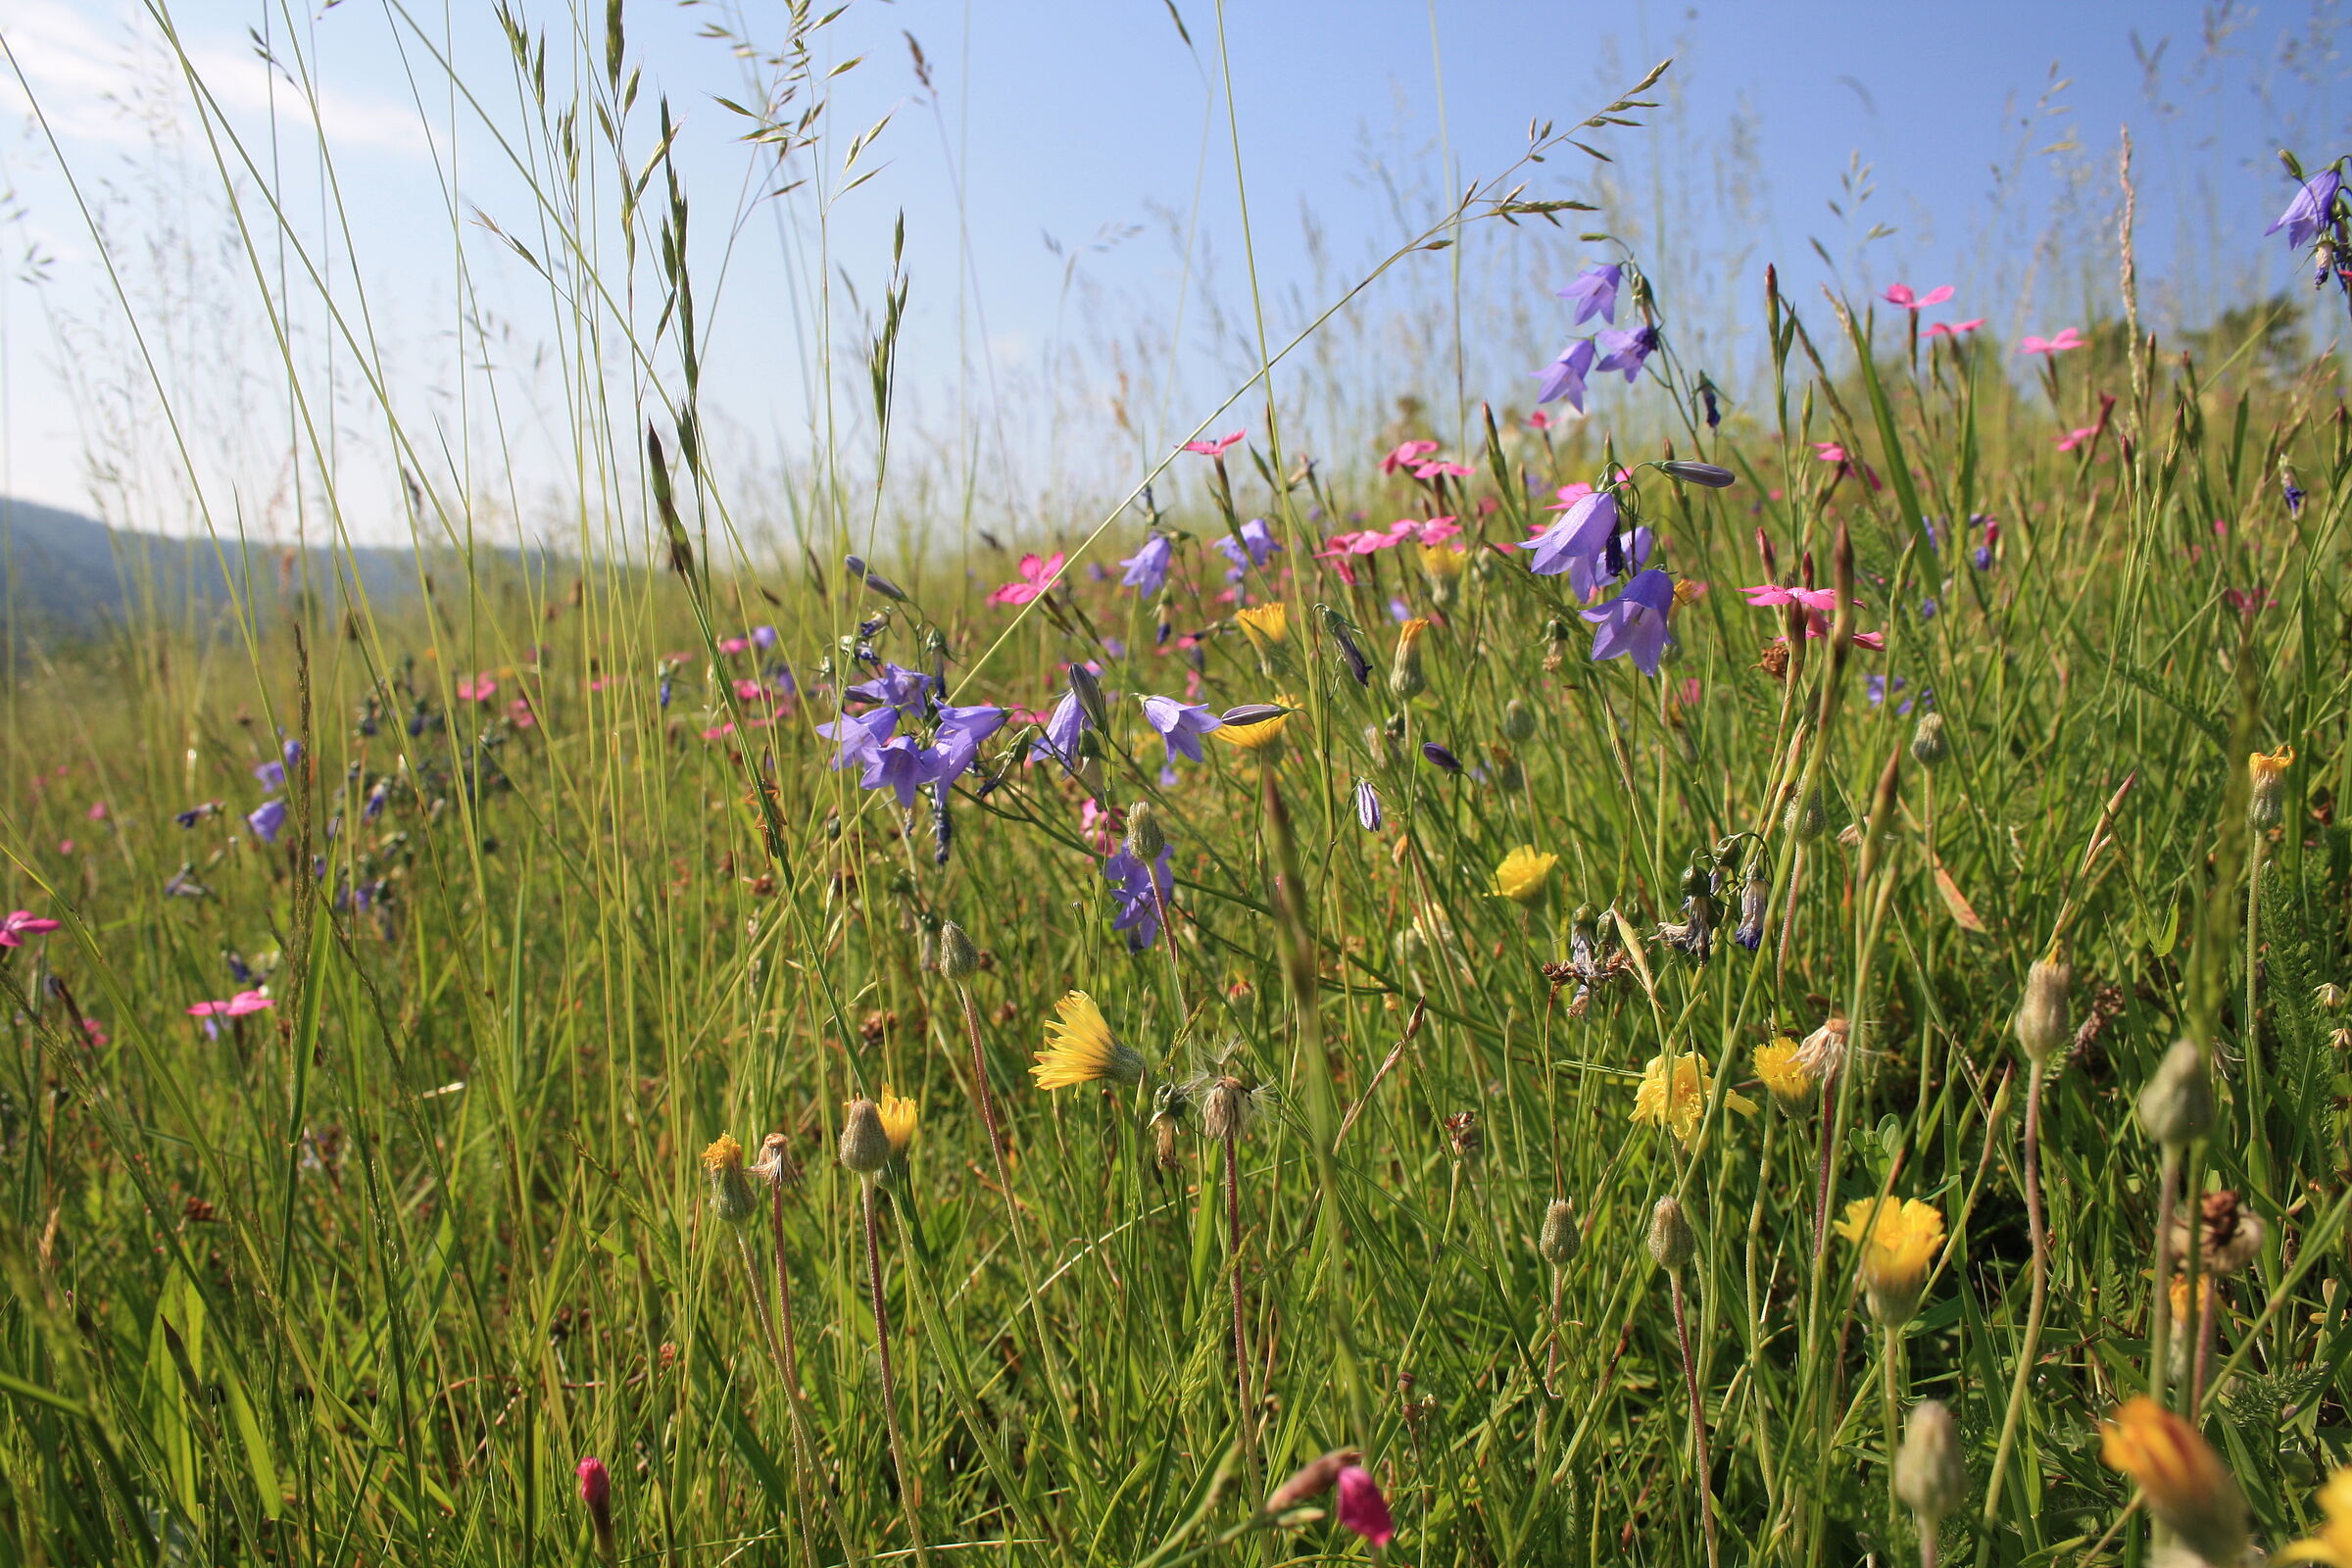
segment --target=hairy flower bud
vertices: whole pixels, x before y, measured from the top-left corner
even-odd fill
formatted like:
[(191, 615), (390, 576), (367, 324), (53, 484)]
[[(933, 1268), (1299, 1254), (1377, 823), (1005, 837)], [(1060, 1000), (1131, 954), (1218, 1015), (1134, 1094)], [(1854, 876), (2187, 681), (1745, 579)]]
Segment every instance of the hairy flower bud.
[(1950, 1410), (1939, 1400), (1923, 1400), (1912, 1409), (1894, 1461), (1893, 1488), (1897, 1496), (1920, 1518), (1923, 1534), (1931, 1534), (1936, 1523), (1957, 1511), (1966, 1499), (1968, 1484), (1956, 1424)]
[(1400, 701), (1411, 701), (1427, 688), (1419, 643), (1430, 625), (1425, 617), (1413, 617), (1400, 627), (1389, 680), (1390, 693)]
[(1785, 827), (1798, 842), (1809, 842), (1822, 836), (1828, 827), (1829, 815), (1823, 793), (1818, 787), (1790, 799), (1785, 816)]
[(968, 935), (959, 924), (950, 921), (943, 925), (938, 937), (938, 964), (941, 973), (952, 982), (960, 983), (968, 979), (979, 968), (979, 954)]
[(2209, 1133), (2215, 1121), (2215, 1104), (2209, 1070), (2202, 1053), (2190, 1040), (2176, 1040), (2140, 1093), (2137, 1100), (2138, 1116), (2149, 1137), (2162, 1148), (2180, 1148)]
[(1581, 1249), (1581, 1234), (1572, 1203), (1563, 1199), (1553, 1200), (1546, 1208), (1539, 1236), (1538, 1251), (1544, 1260), (1555, 1267), (1563, 1267), (1573, 1261)]
[(1514, 697), (1507, 701), (1501, 713), (1500, 727), (1506, 739), (1515, 743), (1523, 743), (1532, 737), (1536, 728), (1536, 715), (1521, 699)]
[(1167, 846), (1166, 836), (1159, 822), (1156, 809), (1148, 803), (1138, 803), (1128, 808), (1126, 826), (1126, 846), (1130, 853), (1147, 865), (1155, 861)]
[(1653, 1208), (1646, 1243), (1649, 1253), (1659, 1266), (1668, 1270), (1678, 1270), (1690, 1262), (1695, 1251), (1695, 1238), (1681, 1202), (1670, 1195), (1659, 1199)]
[(2029, 970), (2021, 1004), (2014, 1023), (2019, 1042), (2030, 1061), (2044, 1064), (2071, 1039), (2069, 1012), (2072, 979), (2072, 967), (2056, 955), (2037, 959)]
[(1931, 770), (1941, 764), (1949, 757), (1949, 742), (1945, 732), (1945, 718), (1939, 710), (1928, 710), (1917, 721), (1909, 749), (1915, 760)]
[(876, 1175), (887, 1165), (892, 1153), (892, 1146), (877, 1105), (872, 1100), (861, 1097), (849, 1102), (839, 1145), (839, 1158), (844, 1167), (860, 1176)]
[(2249, 773), (2248, 819), (2253, 828), (2264, 829), (2278, 825), (2281, 819), (2285, 775), (2295, 759), (2294, 747), (2288, 746), (2274, 754), (2251, 753), (2248, 763)]

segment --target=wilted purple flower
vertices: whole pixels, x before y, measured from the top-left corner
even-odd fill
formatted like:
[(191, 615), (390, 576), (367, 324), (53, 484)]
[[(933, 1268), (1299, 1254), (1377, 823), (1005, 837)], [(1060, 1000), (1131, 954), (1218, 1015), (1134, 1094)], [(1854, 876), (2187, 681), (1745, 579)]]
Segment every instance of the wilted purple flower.
[(2290, 517), (2299, 517), (2307, 497), (2306, 492), (2297, 485), (2291, 476), (2282, 476), (2281, 481), (2282, 494), (2290, 514)]
[(1653, 326), (1642, 326), (1603, 332), (1596, 337), (1603, 356), (1592, 366), (1595, 374), (1620, 369), (1629, 384), (1637, 379), (1647, 358), (1658, 346), (1658, 336)]
[(1042, 734), (1033, 745), (1030, 759), (1049, 758), (1062, 761), (1065, 766), (1074, 765), (1078, 739), (1087, 726), (1086, 714), (1075, 690), (1066, 691), (1050, 713)]
[(281, 800), (272, 799), (266, 802), (249, 813), (246, 819), (252, 832), (266, 844), (274, 844), (287, 814), (287, 808)]
[(1112, 884), (1116, 906), (1111, 929), (1127, 933), (1130, 951), (1139, 952), (1151, 947), (1159, 929), (1158, 902), (1171, 896), (1173, 887), (1169, 849), (1163, 848), (1148, 873), (1143, 862), (1123, 843), (1104, 864), (1104, 877)]
[(1589, 268), (1567, 286), (1557, 292), (1557, 297), (1575, 304), (1578, 308), (1573, 323), (1580, 324), (1597, 315), (1614, 323), (1616, 314), (1617, 293), (1621, 283), (1623, 269), (1620, 264), (1601, 264)]
[(288, 738), (282, 741), (281, 753), (284, 764), (291, 767), (299, 762), (304, 755), (304, 748), (300, 739)]
[(1638, 573), (1619, 596), (1602, 606), (1583, 612), (1583, 617), (1596, 626), (1590, 658), (1598, 662), (1629, 653), (1642, 675), (1654, 675), (1668, 639), (1667, 612), (1673, 602), (1673, 586), (1665, 570), (1650, 568)]
[(371, 822), (379, 816), (388, 804), (391, 782), (387, 779), (379, 779), (371, 789), (362, 808), (363, 820)]
[(1772, 884), (1763, 854), (1758, 854), (1752, 859), (1741, 887), (1740, 922), (1733, 934), (1733, 940), (1751, 954), (1761, 945)]
[(836, 742), (836, 756), (830, 766), (836, 770), (866, 762), (883, 743), (890, 738), (897, 722), (898, 710), (884, 706), (863, 714), (842, 716), (833, 721), (815, 726), (816, 734)]
[(2310, 244), (2332, 220), (2332, 209), (2343, 182), (2341, 172), (2330, 167), (2307, 178), (2283, 213), (2265, 232), (2266, 236), (2285, 228), (2291, 249), (2299, 250)]
[(1163, 696), (1148, 696), (1141, 699), (1147, 722), (1163, 737), (1166, 759), (1171, 761), (1180, 755), (1196, 761), (1204, 760), (1200, 737), (1222, 727), (1222, 720), (1204, 705), (1187, 704), (1177, 699)]
[(285, 783), (285, 767), (281, 761), (270, 760), (254, 765), (250, 772), (267, 790), (278, 790), (283, 788)]
[(900, 736), (875, 749), (865, 756), (865, 769), (859, 783), (866, 789), (889, 789), (896, 795), (902, 808), (910, 808), (919, 789), (931, 781), (931, 774), (939, 760), (933, 752), (921, 747), (910, 736)]
[(1567, 570), (1579, 560), (1589, 561), (1601, 555), (1618, 524), (1619, 510), (1615, 495), (1606, 491), (1593, 491), (1574, 501), (1545, 531), (1519, 546), (1535, 553), (1529, 568), (1538, 575), (1555, 575)]
[(1448, 774), (1458, 775), (1463, 771), (1461, 762), (1446, 748), (1433, 741), (1422, 743), (1421, 751), (1425, 760)]
[(1581, 414), (1585, 410), (1586, 378), (1591, 372), (1595, 353), (1592, 339), (1578, 339), (1567, 347), (1558, 358), (1544, 369), (1534, 373), (1541, 382), (1538, 395), (1539, 405), (1564, 399)]
[(1119, 563), (1126, 569), (1121, 579), (1122, 585), (1134, 587), (1142, 597), (1155, 597), (1163, 590), (1172, 560), (1172, 544), (1162, 535), (1152, 532), (1135, 555)]
[(1359, 778), (1354, 785), (1354, 803), (1359, 824), (1365, 832), (1375, 832), (1381, 827), (1383, 820), (1382, 802), (1371, 781)]
[(201, 898), (207, 896), (210, 890), (194, 879), (192, 863), (184, 862), (166, 884), (163, 891), (167, 897), (190, 898)]
[(1243, 523), (1239, 529), (1240, 543), (1230, 535), (1216, 539), (1212, 544), (1231, 564), (1235, 575), (1249, 565), (1263, 565), (1271, 554), (1281, 550), (1282, 546), (1272, 535), (1264, 520), (1252, 518)]
[(175, 814), (174, 821), (182, 828), (192, 828), (197, 822), (208, 818), (218, 813), (221, 808), (221, 802), (216, 800), (206, 802)]

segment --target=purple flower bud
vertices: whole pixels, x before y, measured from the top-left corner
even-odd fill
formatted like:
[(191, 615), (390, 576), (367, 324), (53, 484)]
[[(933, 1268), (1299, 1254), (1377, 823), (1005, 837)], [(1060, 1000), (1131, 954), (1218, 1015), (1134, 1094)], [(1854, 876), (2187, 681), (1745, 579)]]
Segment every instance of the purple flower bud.
[(1376, 789), (1369, 780), (1359, 779), (1354, 784), (1354, 803), (1360, 826), (1366, 832), (1378, 832), (1383, 820), (1382, 803)]
[(1425, 760), (1448, 774), (1458, 775), (1463, 771), (1461, 762), (1448, 751), (1434, 741), (1422, 743), (1421, 751)]

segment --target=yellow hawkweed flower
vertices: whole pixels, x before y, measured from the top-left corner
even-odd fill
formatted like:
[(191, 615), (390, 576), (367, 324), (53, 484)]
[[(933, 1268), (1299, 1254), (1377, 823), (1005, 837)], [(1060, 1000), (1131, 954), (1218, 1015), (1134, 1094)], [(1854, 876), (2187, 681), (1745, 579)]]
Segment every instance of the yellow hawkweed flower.
[(1860, 1199), (1848, 1203), (1837, 1231), (1861, 1250), (1861, 1277), (1874, 1314), (1888, 1326), (1904, 1323), (1915, 1313), (1928, 1271), (1946, 1239), (1942, 1211), (1919, 1200)]
[(1087, 992), (1071, 991), (1056, 1004), (1056, 1017), (1045, 1025), (1046, 1050), (1035, 1054), (1031, 1074), (1038, 1088), (1048, 1091), (1106, 1080), (1141, 1083), (1145, 1066), (1139, 1054), (1115, 1039), (1097, 1004)]
[[(2141, 1489), (2152, 1516), (2172, 1529), (2187, 1548), (2210, 1564), (2235, 1564), (2247, 1544), (2246, 1508), (2242, 1494), (2215, 1452), (2191, 1423), (2142, 1395), (2127, 1399), (2102, 1430), (2101, 1456), (2105, 1464), (2127, 1475)], [(2337, 1527), (2330, 1508), (2329, 1532)]]
[(701, 1157), (706, 1169), (715, 1175), (731, 1169), (741, 1169), (743, 1165), (743, 1148), (733, 1136), (723, 1133), (707, 1147)]
[(2294, 1542), (2282, 1548), (2273, 1561), (2283, 1563), (2305, 1561), (2326, 1564), (2333, 1568), (2352, 1568), (2352, 1468), (2337, 1469), (2319, 1493), (2319, 1501), (2326, 1517), (2316, 1537)]
[(1466, 553), (1456, 547), (1446, 544), (1422, 544), (1417, 549), (1422, 571), (1431, 579), (1446, 579), (1458, 578), (1466, 568), (1469, 559)]
[[(1290, 715), (1287, 712), (1250, 724), (1227, 724), (1212, 732), (1219, 741), (1246, 753), (1256, 754), (1259, 760), (1272, 761), (1277, 759)], [(1287, 709), (1298, 708), (1298, 699), (1287, 693), (1276, 696), (1275, 703)]]
[(878, 1110), (893, 1155), (903, 1155), (915, 1134), (919, 1118), (919, 1105), (911, 1099), (894, 1096), (890, 1086), (885, 1085), (877, 1102)]
[(1783, 1104), (1793, 1105), (1808, 1100), (1816, 1089), (1816, 1080), (1796, 1042), (1785, 1036), (1776, 1036), (1770, 1043), (1755, 1048), (1752, 1064), (1758, 1078), (1769, 1093)]
[(703, 1152), (702, 1160), (710, 1178), (712, 1209), (727, 1224), (740, 1224), (752, 1217), (757, 1207), (757, 1200), (746, 1173), (742, 1147), (732, 1135), (722, 1134)]
[(1286, 602), (1277, 601), (1263, 606), (1237, 610), (1235, 617), (1254, 645), (1284, 645), (1289, 639), (1288, 607)]
[(1547, 888), (1550, 875), (1559, 858), (1556, 854), (1537, 852), (1530, 844), (1511, 849), (1494, 872), (1494, 894), (1525, 906), (1532, 906), (1543, 898)]
[[(1675, 1054), (1672, 1090), (1669, 1095), (1665, 1055), (1652, 1056), (1645, 1064), (1631, 1120), (1660, 1124), (1687, 1146), (1697, 1132), (1713, 1088), (1703, 1060), (1695, 1052), (1685, 1051)], [(1753, 1102), (1735, 1093), (1726, 1095), (1727, 1107), (1744, 1114), (1752, 1114), (1756, 1108)]]

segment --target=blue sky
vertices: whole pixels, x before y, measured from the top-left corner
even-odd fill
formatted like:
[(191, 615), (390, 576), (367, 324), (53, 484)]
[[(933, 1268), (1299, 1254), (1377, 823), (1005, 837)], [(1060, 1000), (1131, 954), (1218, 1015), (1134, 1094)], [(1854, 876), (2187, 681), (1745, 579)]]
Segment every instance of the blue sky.
[[(1769, 260), (1800, 298), (1828, 279), (1872, 292), (1894, 280), (1960, 286), (1955, 307), (2006, 333), (2066, 325), (2112, 294), (2116, 140), (2127, 123), (2138, 143), (2141, 258), (2154, 315), (2195, 320), (2220, 296), (2293, 283), (2289, 259), (2255, 238), (2286, 192), (2272, 152), (2282, 141), (2324, 160), (2352, 138), (2329, 93), (2346, 74), (2328, 13), (2182, 3), (1870, 5), (1834, 0), (1710, 5), (1231, 3), (1177, 0), (1190, 47), (1162, 0), (859, 0), (818, 41), (825, 66), (860, 62), (829, 82), (831, 151), (889, 112), (864, 165), (881, 172), (832, 207), (823, 254), (871, 306), (903, 213), (912, 292), (902, 354), (908, 412), (942, 447), (992, 446), (1018, 475), (1013, 509), (1054, 512), (1062, 468), (1110, 482), (1131, 460), (1102, 435), (1122, 369), (1151, 387), (1134, 418), (1139, 453), (1211, 415), (1249, 326), (1245, 238), (1276, 325), (1310, 312), (1389, 246), (1438, 190), (1512, 163), (1534, 119), (1575, 120), (1666, 54), (1677, 57), (1648, 128), (1606, 131), (1607, 167), (1571, 153), (1536, 171), (1530, 195), (1584, 195), (1608, 178), (1612, 213), (1695, 340), (1732, 365)], [(468, 216), (477, 209), (520, 236), (535, 228), (528, 193), (430, 57), (442, 49), (510, 136), (521, 118), (490, 8), (461, 1), (414, 25), (373, 0), (292, 14), (244, 0), (196, 0), (170, 14), (223, 115), (271, 165), (295, 229), (328, 262), (346, 322), (365, 312), (413, 430), (431, 430), (453, 483), (498, 484), (524, 514), (552, 505), (567, 482), (562, 403), (550, 393), (546, 289)], [(140, 364), (68, 183), (27, 111), (36, 101), (122, 255), (185, 249), (189, 264), (130, 284), (192, 441), (212, 514), (281, 532), (315, 482), (292, 458), (301, 421), (270, 389), (269, 331), (153, 19), (132, 6), (13, 0), (0, 30), (30, 93), (0, 71), (0, 172), (16, 202), (0, 297), (0, 490), (85, 506), (95, 388), (136, 377)], [(774, 7), (636, 5), (628, 10), (642, 153), (659, 93), (679, 112), (710, 345), (707, 396), (745, 470), (807, 461), (817, 223), (809, 188), (745, 211), (718, 288), (720, 247), (745, 191), (745, 151), (715, 94), (743, 94), (743, 66), (700, 30), (712, 22), (772, 37)], [(1558, 350), (1542, 286), (1598, 248), (1541, 233), (1410, 262), (1355, 308), (1358, 347), (1327, 368), (1362, 385), (1447, 358), (1458, 259), (1466, 398), (1523, 396), (1517, 378)], [(398, 492), (335, 331), (293, 267), (288, 322), (319, 384), (306, 416), (335, 423), (345, 514), (364, 536), (398, 530)], [(253, 32), (311, 58), (343, 208), (329, 222), (309, 122), (254, 56)], [(195, 515), (154, 484), (109, 504), (145, 525), (189, 528)], [(151, 414), (123, 409), (111, 439), (170, 451)], [(918, 88), (906, 33), (930, 59), (935, 91)]]

